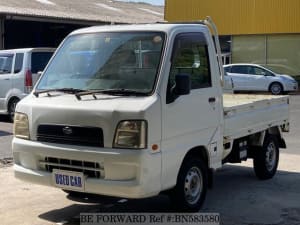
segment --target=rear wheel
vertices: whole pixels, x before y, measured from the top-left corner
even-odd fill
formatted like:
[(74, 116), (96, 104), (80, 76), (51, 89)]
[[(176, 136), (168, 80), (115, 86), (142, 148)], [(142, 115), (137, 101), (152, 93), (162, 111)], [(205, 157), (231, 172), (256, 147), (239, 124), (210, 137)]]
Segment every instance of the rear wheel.
[(19, 101), (19, 99), (15, 98), (11, 100), (10, 101), (8, 105), (8, 115), (11, 122), (14, 122), (14, 117), (16, 106)]
[(185, 211), (198, 211), (201, 207), (205, 199), (208, 185), (208, 170), (207, 166), (201, 159), (197, 158), (188, 158), (184, 160), (184, 161), (179, 172), (177, 183), (174, 189), (171, 191), (170, 196), (171, 200), (176, 208), (177, 209)]
[(283, 93), (283, 88), (281, 84), (277, 82), (273, 83), (272, 83), (269, 89), (270, 89), (270, 92), (274, 95), (278, 95)]
[(256, 175), (259, 179), (264, 180), (272, 178), (275, 174), (277, 170), (279, 158), (279, 149), (277, 139), (274, 135), (269, 135), (265, 138), (263, 146), (259, 149), (256, 149), (254, 156), (253, 162), (254, 164), (254, 170)]

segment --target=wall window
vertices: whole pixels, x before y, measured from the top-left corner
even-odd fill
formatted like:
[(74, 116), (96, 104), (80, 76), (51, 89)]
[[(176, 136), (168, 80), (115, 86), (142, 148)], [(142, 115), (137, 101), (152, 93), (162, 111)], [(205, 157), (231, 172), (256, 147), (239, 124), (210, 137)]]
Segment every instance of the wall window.
[(273, 35), (260, 35), (238, 36), (233, 36), (232, 47), (232, 63), (252, 63), (259, 64), (265, 66), (270, 69), (276, 73), (293, 75), (295, 76), (300, 75), (300, 34), (275, 34)]
[(224, 34), (223, 36), (219, 36), (219, 38), (221, 50), (222, 53), (230, 53), (231, 51), (231, 36), (226, 35), (226, 37)]
[(271, 35), (267, 36), (267, 63), (266, 63), (269, 68), (275, 72), (282, 74), (296, 75), (300, 75), (300, 35), (296, 34), (291, 34), (287, 35)]

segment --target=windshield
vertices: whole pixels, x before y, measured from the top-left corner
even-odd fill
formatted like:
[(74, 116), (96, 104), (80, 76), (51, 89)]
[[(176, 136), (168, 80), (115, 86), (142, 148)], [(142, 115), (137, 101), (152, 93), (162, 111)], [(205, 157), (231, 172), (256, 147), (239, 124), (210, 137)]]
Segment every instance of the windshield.
[(145, 93), (149, 93), (153, 90), (161, 59), (164, 40), (164, 34), (159, 32), (116, 32), (112, 33), (100, 33), (76, 35), (68, 38), (50, 63), (38, 85), (36, 90), (71, 88), (86, 90), (121, 89), (133, 90)]

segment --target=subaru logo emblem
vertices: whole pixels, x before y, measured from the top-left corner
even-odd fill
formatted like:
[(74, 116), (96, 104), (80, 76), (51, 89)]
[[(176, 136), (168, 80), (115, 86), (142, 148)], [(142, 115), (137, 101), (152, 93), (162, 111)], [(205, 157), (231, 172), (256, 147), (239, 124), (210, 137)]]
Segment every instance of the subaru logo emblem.
[(62, 129), (62, 130), (65, 135), (71, 135), (73, 132), (72, 128), (71, 128), (67, 126)]

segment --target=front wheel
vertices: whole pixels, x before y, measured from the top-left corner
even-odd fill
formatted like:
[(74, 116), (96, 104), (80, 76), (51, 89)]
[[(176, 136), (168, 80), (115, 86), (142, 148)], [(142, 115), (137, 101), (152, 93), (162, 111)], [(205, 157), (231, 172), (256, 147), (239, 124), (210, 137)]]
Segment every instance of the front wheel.
[(278, 95), (283, 93), (283, 88), (281, 84), (276, 82), (276, 83), (271, 84), (270, 88), (270, 92), (274, 95)]
[(195, 158), (188, 158), (184, 160), (182, 165), (177, 179), (177, 183), (175, 187), (171, 192), (170, 196), (171, 200), (176, 208), (177, 209), (185, 211), (198, 211), (201, 207), (205, 199), (208, 185), (208, 170), (207, 166), (201, 159)]
[(272, 135), (268, 135), (265, 139), (262, 147), (258, 149), (256, 149), (253, 160), (254, 166), (254, 170), (256, 175), (259, 179), (264, 180), (272, 178), (275, 174), (277, 170), (279, 159), (279, 149), (277, 139), (276, 137)]

